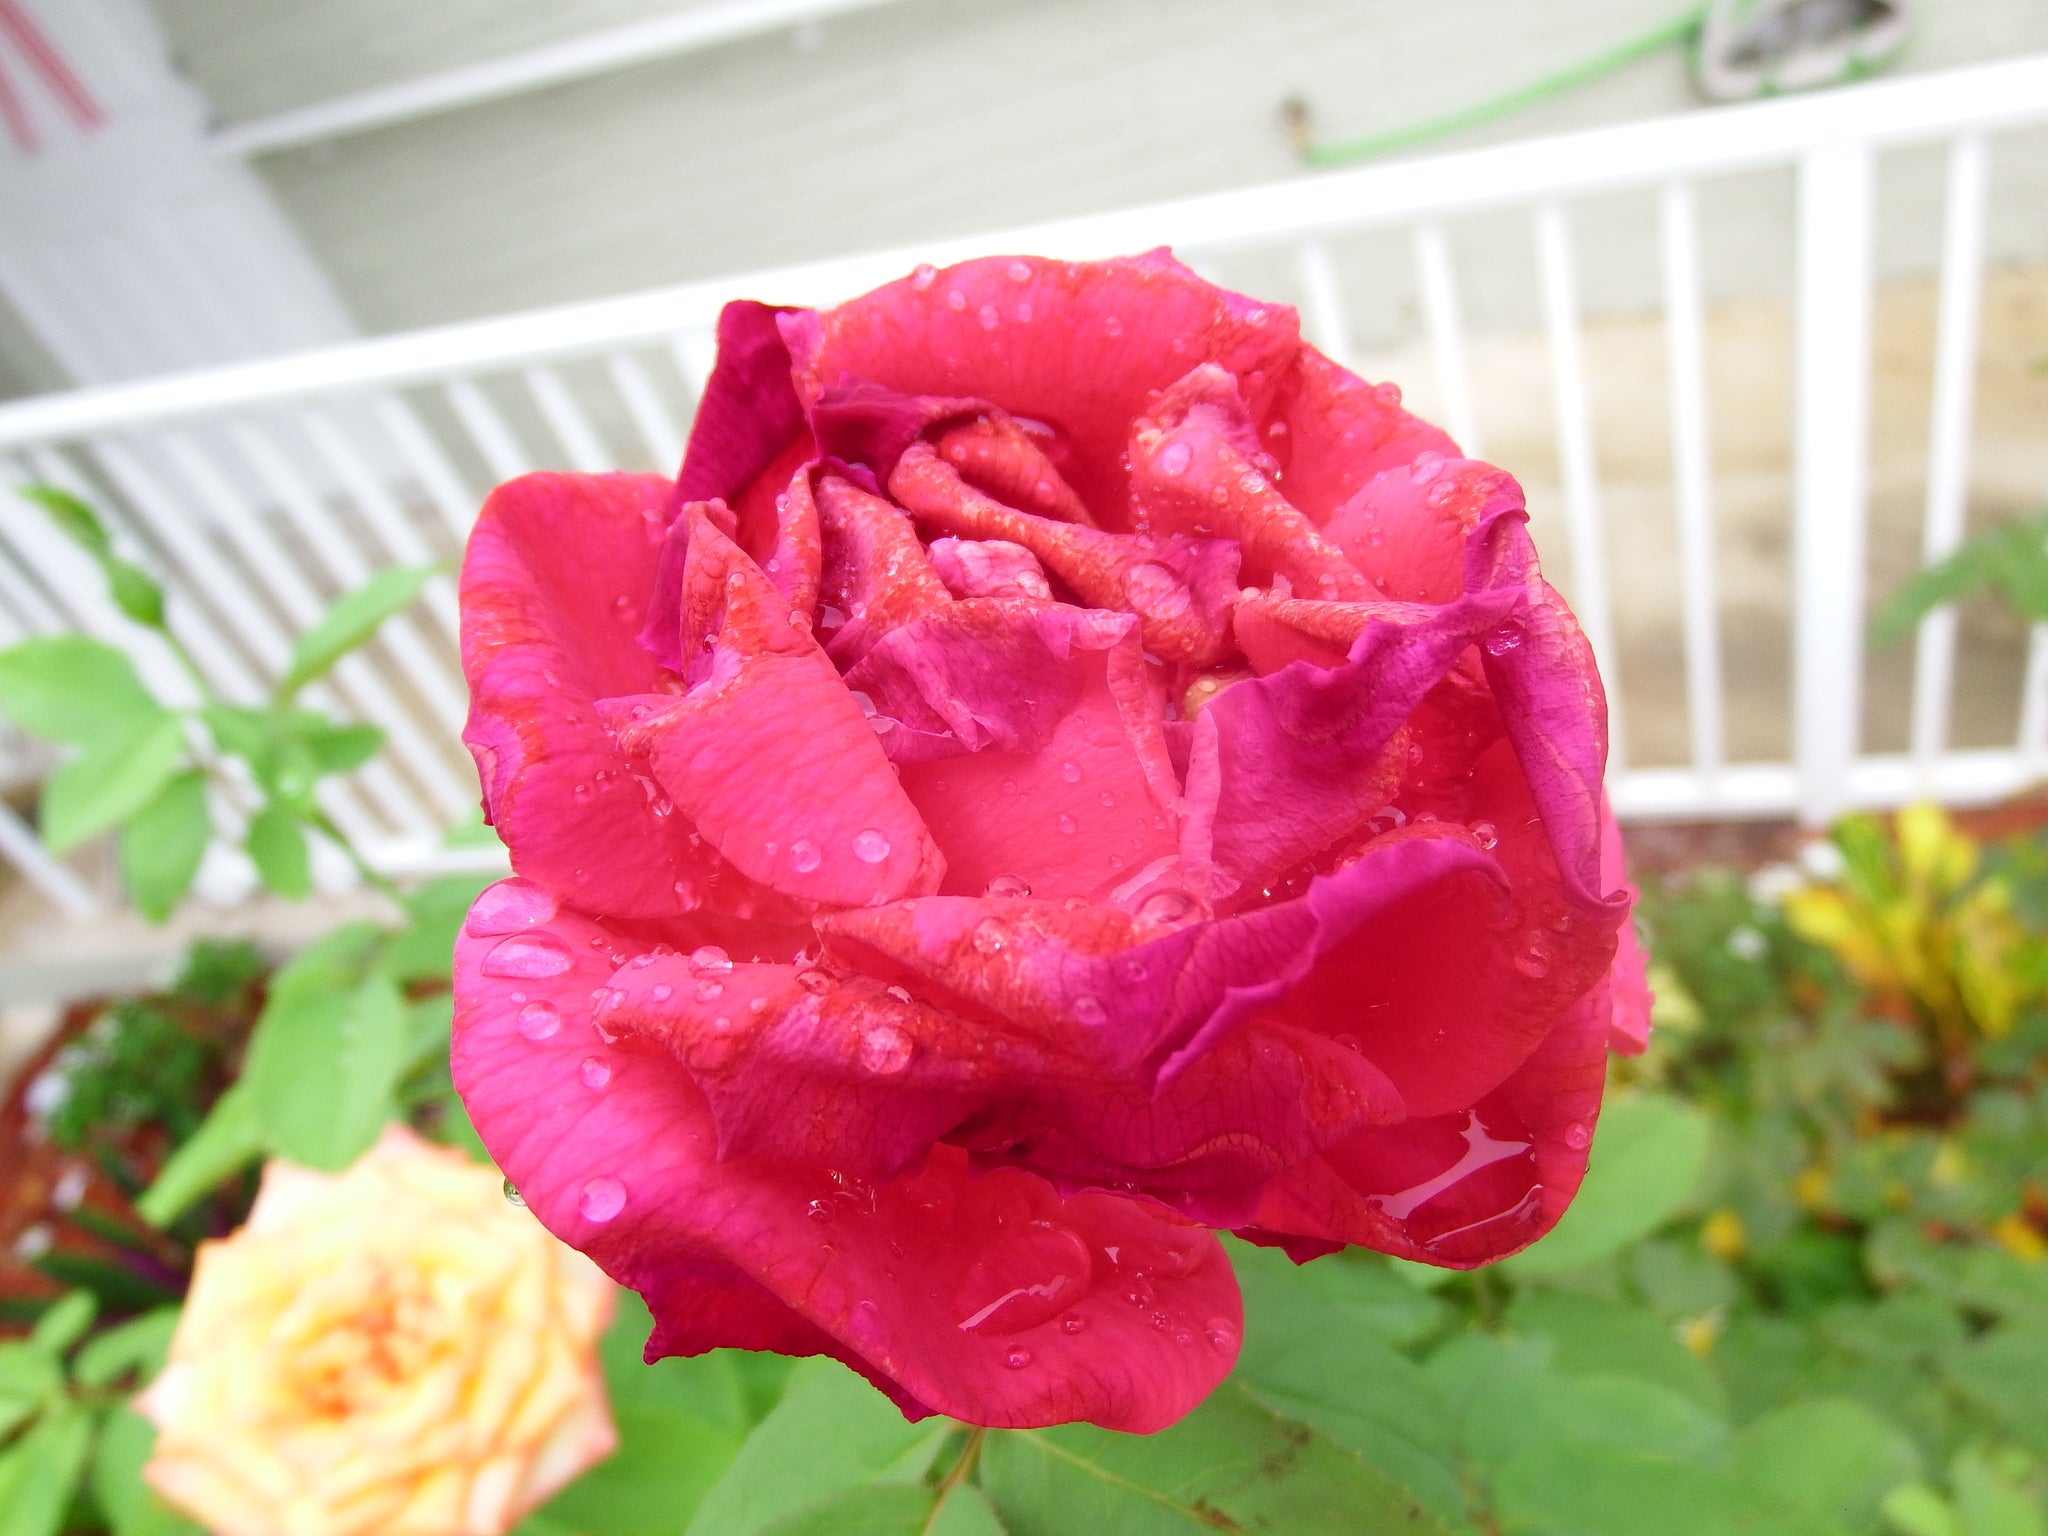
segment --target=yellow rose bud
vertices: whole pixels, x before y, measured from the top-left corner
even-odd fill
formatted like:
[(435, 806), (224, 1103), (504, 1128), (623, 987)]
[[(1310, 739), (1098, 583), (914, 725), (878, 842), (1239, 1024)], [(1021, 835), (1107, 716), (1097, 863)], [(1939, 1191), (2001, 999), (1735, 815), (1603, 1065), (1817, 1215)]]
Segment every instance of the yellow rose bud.
[(202, 1245), (166, 1368), (137, 1405), (160, 1430), (144, 1478), (171, 1502), (222, 1536), (497, 1536), (616, 1445), (594, 1347), (612, 1312), (613, 1288), (596, 1267), (504, 1199), (498, 1174), (395, 1126), (344, 1174), (329, 1175), (273, 1160), (247, 1224), (230, 1238)]
[(1703, 1249), (1712, 1256), (1727, 1262), (1735, 1262), (1743, 1256), (1746, 1248), (1746, 1231), (1740, 1215), (1732, 1209), (1722, 1208), (1714, 1212), (1701, 1224), (1700, 1241)]

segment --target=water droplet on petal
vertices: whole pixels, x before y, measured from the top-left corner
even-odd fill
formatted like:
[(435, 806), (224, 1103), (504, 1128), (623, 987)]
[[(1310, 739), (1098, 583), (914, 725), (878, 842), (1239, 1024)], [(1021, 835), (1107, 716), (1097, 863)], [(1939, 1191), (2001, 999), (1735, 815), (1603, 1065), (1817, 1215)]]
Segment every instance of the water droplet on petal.
[(930, 288), (937, 275), (937, 268), (928, 263), (923, 263), (914, 268), (910, 278), (910, 284), (915, 291), (921, 292)]
[(697, 974), (730, 972), (734, 966), (727, 952), (720, 946), (706, 944), (691, 951), (688, 962), (691, 971)]
[(1527, 950), (1515, 958), (1514, 964), (1517, 971), (1532, 979), (1540, 979), (1548, 974), (1551, 966), (1551, 959), (1548, 951), (1541, 944), (1531, 944)]
[(997, 897), (1025, 897), (1031, 894), (1031, 887), (1019, 877), (1011, 875), (999, 875), (988, 882), (985, 891), (985, 895)]
[(608, 1222), (617, 1216), (624, 1206), (626, 1195), (623, 1185), (614, 1178), (601, 1176), (584, 1183), (579, 1199), (579, 1210), (586, 1219), (596, 1223)]
[(533, 882), (521, 879), (510, 879), (496, 883), (482, 892), (472, 905), (465, 921), (465, 932), (472, 937), (492, 937), (513, 933), (548, 922), (557, 915), (558, 905), (552, 895)]
[(1120, 317), (1114, 315), (1106, 316), (1103, 322), (1103, 329), (1105, 334), (1112, 338), (1118, 337), (1123, 333), (1124, 327)]
[(649, 989), (648, 994), (650, 1001), (658, 1004), (667, 1000), (672, 994), (673, 988), (668, 983), (659, 983)]
[(1164, 475), (1177, 477), (1184, 474), (1191, 464), (1192, 450), (1186, 442), (1177, 439), (1168, 443), (1160, 452), (1156, 461), (1157, 466)]
[(862, 1037), (859, 1052), (860, 1064), (865, 1071), (880, 1076), (892, 1075), (902, 1071), (909, 1065), (914, 1049), (913, 1043), (907, 1034), (891, 1026), (883, 1025), (868, 1030)]
[(502, 1193), (507, 1202), (516, 1207), (525, 1208), (527, 1204), (525, 1199), (509, 1178), (503, 1180)]
[(516, 1024), (519, 1033), (528, 1040), (540, 1041), (551, 1037), (559, 1031), (562, 1022), (560, 1013), (556, 1006), (544, 1000), (536, 1000), (526, 1004), (518, 1014)]
[(1007, 939), (1003, 925), (991, 917), (978, 923), (972, 933), (970, 942), (976, 952), (985, 956), (992, 956), (1001, 952), (1006, 947)]
[(1181, 891), (1169, 889), (1152, 892), (1141, 902), (1136, 915), (1141, 922), (1162, 925), (1180, 925), (1196, 915), (1197, 907), (1192, 897)]
[(856, 857), (868, 864), (878, 864), (888, 857), (891, 846), (887, 837), (877, 829), (869, 828), (856, 834), (852, 841), (852, 847)]
[(1020, 1346), (1011, 1347), (1004, 1355), (1004, 1364), (1011, 1369), (1022, 1369), (1030, 1365), (1033, 1358), (1030, 1351)]
[(1498, 829), (1491, 823), (1482, 821), (1472, 825), (1470, 830), (1482, 849), (1492, 851), (1499, 843)]
[(821, 994), (829, 990), (832, 984), (831, 978), (825, 973), (817, 970), (805, 970), (797, 972), (797, 983), (808, 992), (814, 994)]
[(808, 873), (818, 868), (821, 863), (822, 855), (816, 844), (807, 839), (799, 839), (792, 843), (788, 851), (791, 866), (797, 873)]
[(821, 1199), (810, 1201), (806, 1209), (806, 1214), (811, 1221), (821, 1224), (828, 1223), (834, 1218), (834, 1211), (830, 1202)]
[(1237, 1333), (1233, 1325), (1223, 1319), (1211, 1319), (1205, 1324), (1204, 1333), (1209, 1343), (1220, 1351), (1227, 1351), (1236, 1347)]
[(607, 1086), (612, 1076), (612, 1067), (604, 1058), (594, 1055), (584, 1059), (580, 1067), (580, 1077), (585, 1085), (594, 1090), (601, 1089)]
[(504, 939), (482, 961), (480, 969), (484, 976), (512, 979), (540, 979), (562, 974), (572, 963), (568, 949), (560, 940), (547, 933), (520, 933)]
[(710, 1001), (723, 994), (724, 984), (714, 979), (707, 979), (699, 982), (696, 988), (696, 996), (701, 1001)]
[(1083, 995), (1074, 999), (1072, 1006), (1072, 1013), (1077, 1022), (1091, 1027), (1103, 1024), (1107, 1018), (1107, 1012), (1103, 1004), (1096, 997)]
[(1031, 277), (1031, 266), (1026, 262), (1020, 259), (1011, 261), (1006, 269), (1007, 275), (1013, 282), (1022, 283), (1028, 282)]
[(1064, 1332), (1071, 1335), (1080, 1333), (1086, 1328), (1087, 1322), (1086, 1318), (1078, 1314), (1071, 1314), (1061, 1321), (1061, 1327)]
[(1000, 314), (995, 305), (991, 304), (982, 304), (977, 313), (978, 322), (983, 330), (994, 330), (1000, 323)]
[(991, 1335), (1013, 1335), (1048, 1322), (1073, 1308), (1090, 1289), (1094, 1266), (1088, 1245), (1074, 1230), (1054, 1220), (1034, 1219), (1006, 1224), (993, 1234), (964, 1278), (957, 1299), (960, 1331)]
[(1519, 623), (1508, 621), (1488, 635), (1484, 643), (1488, 653), (1497, 656), (1503, 655), (1519, 647), (1524, 638), (1524, 631)]
[(1063, 762), (1060, 770), (1061, 778), (1069, 784), (1078, 783), (1083, 773), (1078, 764), (1072, 761)]
[(1567, 1146), (1574, 1150), (1583, 1150), (1591, 1143), (1593, 1132), (1584, 1121), (1569, 1124), (1564, 1133), (1564, 1140)]

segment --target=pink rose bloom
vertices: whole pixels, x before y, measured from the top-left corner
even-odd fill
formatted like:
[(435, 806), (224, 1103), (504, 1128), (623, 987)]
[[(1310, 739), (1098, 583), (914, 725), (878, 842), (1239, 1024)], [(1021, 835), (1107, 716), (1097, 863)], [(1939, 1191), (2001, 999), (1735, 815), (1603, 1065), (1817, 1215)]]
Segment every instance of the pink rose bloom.
[(546, 1225), (645, 1296), (657, 1320), (650, 1358), (728, 1345), (841, 1358), (915, 1413), (1018, 1428), (1074, 1420), (1150, 1432), (1188, 1412), (1234, 1364), (1242, 1309), (1218, 1227), (1308, 1258), (1351, 1243), (1454, 1268), (1495, 1260), (1548, 1231), (1579, 1185), (1611, 1040), (1639, 1040), (1640, 965), (1602, 786), (1605, 704), (1588, 645), (1535, 564), (1517, 484), (1302, 342), (1294, 312), (1218, 289), (1158, 253), (1090, 265), (1005, 257), (917, 273), (827, 313), (732, 304), (680, 478), (535, 474), (499, 489), (481, 514), (462, 575), (463, 655), (486, 807), (519, 873), (480, 896), (457, 948), (455, 1078), (493, 1155)]

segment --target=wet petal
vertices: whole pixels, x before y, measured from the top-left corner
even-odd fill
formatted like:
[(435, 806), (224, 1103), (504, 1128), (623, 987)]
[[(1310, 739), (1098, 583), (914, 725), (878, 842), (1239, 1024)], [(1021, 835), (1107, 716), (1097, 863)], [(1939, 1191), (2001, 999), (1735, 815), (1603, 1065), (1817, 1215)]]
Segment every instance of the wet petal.
[[(1447, 459), (1460, 457), (1456, 446), (1444, 432), (1400, 408), (1400, 389), (1390, 384), (1371, 385), (1308, 347), (1301, 347), (1273, 409), (1282, 432), (1267, 430), (1266, 441), (1283, 465), (1283, 487), (1288, 500), (1319, 526), (1329, 523), (1336, 511), (1377, 475), (1432, 451)], [(1252, 398), (1253, 418), (1267, 421), (1268, 413)]]
[[(1135, 1433), (1162, 1429), (1200, 1401), (1234, 1364), (1242, 1313), (1228, 1263), (1212, 1236), (1147, 1204), (1098, 1193), (1062, 1198), (1045, 1182), (1012, 1168), (972, 1177), (965, 1153), (940, 1146), (920, 1172), (875, 1184), (805, 1165), (742, 1156), (718, 1162), (711, 1116), (687, 1071), (663, 1051), (604, 1041), (590, 1021), (590, 996), (612, 973), (589, 942), (607, 935), (591, 920), (566, 912), (524, 938), (558, 949), (561, 969), (522, 978), (518, 999), (491, 971), (502, 938), (464, 936), (456, 950), (455, 1081), (486, 1144), (540, 1221), (650, 1299), (659, 1351), (738, 1343), (831, 1354), (892, 1385), (909, 1406), (1008, 1428), (1084, 1420)], [(537, 1003), (556, 1009), (560, 1023), (539, 1038), (519, 1026), (520, 1011)]]
[(746, 876), (801, 902), (859, 906), (937, 888), (944, 862), (855, 701), (803, 623), (794, 624), (782, 599), (700, 506), (694, 511), (683, 603), (685, 634), (701, 633), (710, 647), (689, 691), (680, 695), (640, 695), (605, 700), (601, 710), (623, 753), (647, 769), (704, 839)]
[(848, 676), (847, 685), (873, 701), (882, 748), (902, 770), (901, 784), (946, 856), (945, 890), (978, 895), (997, 879), (1019, 881), (1041, 895), (1096, 895), (1115, 887), (1144, 865), (1175, 853), (1178, 793), (1164, 739), (1162, 702), (1126, 618), (1027, 601), (978, 599), (957, 604), (891, 634)]
[(1506, 505), (1522, 506), (1520, 487), (1503, 471), (1480, 461), (1445, 458), (1435, 450), (1425, 450), (1411, 461), (1382, 471), (1337, 509), (1324, 528), (1325, 535), (1390, 598), (1406, 601), (1441, 603), (1455, 598), (1463, 588), (1467, 539), (1478, 526)]
[(949, 604), (952, 599), (935, 571), (908, 517), (888, 501), (864, 491), (837, 474), (826, 470), (816, 477), (817, 514), (830, 552), (823, 569), (821, 593), (831, 621), (822, 637), (828, 654), (841, 669), (850, 669), (888, 632)]
[(668, 484), (653, 476), (544, 475), (513, 481), (491, 495), (472, 535), (462, 574), (463, 663), (472, 703), (464, 737), (479, 765), (488, 813), (521, 873), (621, 914), (646, 916), (686, 911), (710, 897), (745, 908), (752, 899), (745, 880), (712, 852), (691, 847), (689, 825), (640, 777), (605, 729), (594, 701), (609, 694), (654, 692), (668, 676), (633, 638), (639, 623), (638, 596), (648, 588), (661, 540)]
[(717, 361), (697, 406), (689, 440), (670, 506), (674, 512), (688, 502), (718, 499), (734, 502), (795, 439), (808, 436), (801, 403), (792, 382), (790, 354), (776, 319), (789, 311), (750, 301), (735, 301), (724, 306), (717, 326)]
[(1283, 580), (1305, 597), (1356, 602), (1379, 594), (1339, 549), (1321, 536), (1313, 522), (1289, 503), (1270, 478), (1275, 462), (1258, 447), (1255, 428), (1234, 379), (1215, 364), (1204, 364), (1173, 385), (1135, 426), (1130, 452), (1133, 495), (1142, 526), (1159, 532), (1232, 539), (1240, 546), (1242, 577), (1257, 586)]
[(1149, 399), (1203, 361), (1217, 362), (1240, 381), (1255, 417), (1262, 418), (1301, 347), (1293, 310), (1260, 303), (1210, 285), (1162, 251), (1105, 262), (1073, 263), (1030, 257), (991, 257), (936, 271), (927, 269), (825, 313), (814, 326), (791, 326), (799, 389), (812, 401), (847, 375), (912, 395), (976, 397), (996, 402), (1015, 417), (1047, 423), (1062, 433), (1075, 454), (1065, 476), (1079, 498), (1105, 526), (1121, 526), (1128, 499), (1126, 474), (1118, 464), (1130, 423)]

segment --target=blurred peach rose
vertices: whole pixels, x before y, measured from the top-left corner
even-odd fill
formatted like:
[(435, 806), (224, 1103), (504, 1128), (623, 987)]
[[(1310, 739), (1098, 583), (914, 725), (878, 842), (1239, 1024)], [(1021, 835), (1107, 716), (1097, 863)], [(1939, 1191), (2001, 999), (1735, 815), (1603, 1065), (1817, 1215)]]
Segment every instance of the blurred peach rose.
[(611, 1311), (613, 1290), (594, 1265), (505, 1201), (497, 1174), (395, 1126), (351, 1168), (336, 1177), (277, 1161), (268, 1164), (250, 1221), (229, 1239), (203, 1245), (166, 1369), (137, 1405), (160, 1429), (144, 1478), (170, 1501), (223, 1536), (496, 1536), (616, 1445), (594, 1349)]

